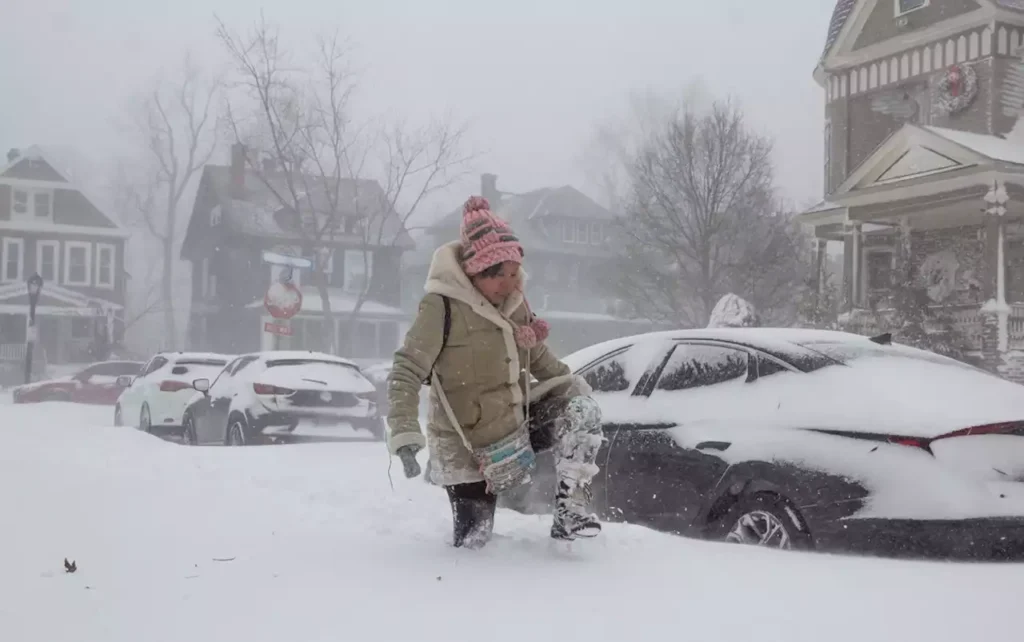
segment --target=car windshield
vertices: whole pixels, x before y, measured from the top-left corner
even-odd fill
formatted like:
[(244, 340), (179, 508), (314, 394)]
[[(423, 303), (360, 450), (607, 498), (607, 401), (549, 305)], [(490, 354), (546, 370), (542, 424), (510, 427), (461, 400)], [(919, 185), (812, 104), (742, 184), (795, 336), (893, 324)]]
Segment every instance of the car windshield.
[(942, 366), (954, 367), (977, 373), (989, 375), (990, 373), (960, 361), (934, 353), (901, 345), (886, 345), (878, 344), (868, 341), (861, 342), (845, 341), (830, 342), (822, 341), (800, 342), (802, 347), (812, 350), (841, 363), (850, 365), (859, 359), (873, 357), (899, 358), (927, 362)]

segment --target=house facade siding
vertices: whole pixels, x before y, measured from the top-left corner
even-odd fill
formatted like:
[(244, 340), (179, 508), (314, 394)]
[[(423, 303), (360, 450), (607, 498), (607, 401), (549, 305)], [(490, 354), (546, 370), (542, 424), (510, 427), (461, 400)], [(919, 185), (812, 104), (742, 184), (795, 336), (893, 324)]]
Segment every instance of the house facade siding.
[(30, 148), (23, 153), (13, 149), (8, 155), (8, 166), (0, 172), (0, 347), (0, 360), (20, 358), (27, 338), (28, 312), (27, 279), (38, 272), (44, 282), (38, 304), (36, 321), (39, 343), (36, 359), (52, 363), (87, 361), (107, 356), (99, 353), (122, 339), (125, 321), (124, 314), (128, 274), (125, 269), (127, 233), (59, 170), (43, 148)]

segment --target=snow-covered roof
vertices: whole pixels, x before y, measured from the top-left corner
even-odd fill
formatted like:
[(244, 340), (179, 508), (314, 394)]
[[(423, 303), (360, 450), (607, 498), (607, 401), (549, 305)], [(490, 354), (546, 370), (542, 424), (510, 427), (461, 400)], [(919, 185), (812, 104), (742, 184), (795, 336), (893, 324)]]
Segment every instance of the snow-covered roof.
[(821, 57), (824, 58), (837, 39), (845, 24), (847, 19), (855, 6), (858, 0), (838, 0), (834, 8), (830, 21)]
[(115, 208), (107, 190), (103, 188), (104, 179), (95, 162), (87, 158), (74, 148), (64, 145), (41, 145), (37, 144), (20, 151), (18, 155), (4, 167), (0, 168), (0, 175), (24, 160), (42, 160), (68, 182), (68, 188), (79, 192), (118, 229), (124, 227), (114, 212)]
[(925, 129), (952, 142), (991, 159), (1015, 164), (1024, 165), (1024, 145), (996, 136), (975, 133), (930, 126), (926, 126)]
[[(353, 312), (358, 298), (335, 288), (328, 288), (329, 298), (332, 313), (349, 314)], [(406, 313), (399, 308), (391, 306), (372, 300), (365, 300), (360, 307), (360, 313), (375, 316), (406, 317)], [(304, 287), (300, 288), (303, 297), (302, 306), (299, 314), (323, 314), (323, 308), (321, 298), (316, 287)], [(262, 298), (250, 303), (246, 307), (251, 309), (262, 308), (264, 304)]]

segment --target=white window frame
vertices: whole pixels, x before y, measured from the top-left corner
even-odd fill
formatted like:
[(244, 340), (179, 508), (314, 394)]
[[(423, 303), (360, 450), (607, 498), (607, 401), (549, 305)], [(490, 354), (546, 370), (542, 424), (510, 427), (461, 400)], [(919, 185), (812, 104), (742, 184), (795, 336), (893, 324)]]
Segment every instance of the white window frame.
[[(55, 240), (41, 240), (36, 242), (36, 272), (47, 282), (54, 283), (58, 283), (60, 279), (60, 266), (61, 262), (60, 249), (60, 242)], [(52, 248), (53, 252), (53, 274), (49, 277), (43, 274), (43, 248)]]
[[(105, 243), (96, 243), (94, 274), (95, 287), (105, 289), (114, 289), (116, 281), (116, 245)], [(101, 258), (104, 251), (109, 250), (111, 256), (110, 267), (110, 282), (101, 282)]]
[[(24, 239), (12, 237), (4, 237), (2, 247), (2, 263), (0, 263), (0, 271), (2, 271), (2, 277), (1, 281), (6, 283), (19, 282), (24, 279), (25, 257), (24, 251), (25, 247)], [(12, 277), (7, 273), (7, 269), (9, 246), (18, 245), (18, 253), (17, 274)]]
[[(54, 218), (54, 194), (53, 190), (38, 190), (32, 191), (31, 206), (32, 220), (40, 220), (40, 219), (52, 222)], [(48, 203), (48, 214), (44, 217), (39, 217), (36, 211), (36, 201), (41, 196), (46, 196)]]
[[(53, 222), (54, 204), (54, 193), (52, 189), (34, 189), (16, 186), (12, 186), (11, 191), (11, 207), (10, 212), (11, 220), (16, 221), (32, 221), (41, 220), (49, 222)], [(36, 198), (41, 195), (45, 195), (49, 203), (49, 212), (47, 216), (40, 218), (36, 216), (35, 206)], [(26, 194), (26, 213), (18, 213), (15, 209), (15, 195), (20, 192)]]
[(566, 243), (576, 243), (576, 232), (575, 221), (571, 219), (563, 219), (561, 223), (562, 233), (562, 241)]
[(367, 289), (372, 282), (373, 274), (373, 252), (368, 250), (344, 250), (344, 277), (343, 290), (348, 293), (360, 294), (362, 290), (357, 290), (353, 289), (352, 276), (354, 272), (350, 269), (354, 264), (362, 271), (364, 264), (364, 259), (363, 255), (365, 254), (367, 259), (365, 263), (366, 270), (365, 281)]
[[(81, 241), (65, 241), (64, 246), (64, 284), (68, 286), (91, 286), (92, 282), (92, 243)], [(85, 258), (84, 263), (86, 275), (84, 281), (75, 281), (71, 279), (70, 269), (72, 264), (70, 258), (73, 249), (84, 249), (85, 253)]]
[(894, 0), (894, 17), (900, 17), (909, 14), (913, 12), (924, 8), (930, 5), (930, 0), (923, 0), (922, 4), (918, 6), (912, 8), (905, 11), (900, 11), (900, 0)]

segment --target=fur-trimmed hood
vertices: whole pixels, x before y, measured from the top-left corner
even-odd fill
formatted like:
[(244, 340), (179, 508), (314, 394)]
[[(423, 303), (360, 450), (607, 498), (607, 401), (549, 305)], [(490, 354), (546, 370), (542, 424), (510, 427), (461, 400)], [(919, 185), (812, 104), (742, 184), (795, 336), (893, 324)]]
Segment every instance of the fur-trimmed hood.
[[(461, 242), (454, 241), (441, 246), (434, 252), (428, 272), (425, 288), (426, 292), (444, 295), (464, 302), (476, 309), (484, 306), (494, 308), (472, 283), (470, 279), (462, 269), (459, 261)], [(501, 315), (508, 317), (524, 302), (522, 287), (510, 295), (500, 309)], [(525, 287), (526, 273), (520, 268), (520, 284)]]

